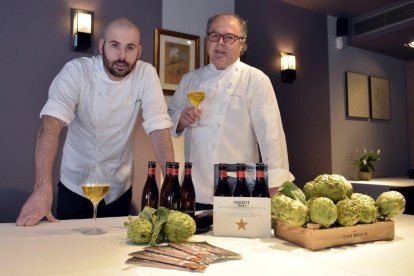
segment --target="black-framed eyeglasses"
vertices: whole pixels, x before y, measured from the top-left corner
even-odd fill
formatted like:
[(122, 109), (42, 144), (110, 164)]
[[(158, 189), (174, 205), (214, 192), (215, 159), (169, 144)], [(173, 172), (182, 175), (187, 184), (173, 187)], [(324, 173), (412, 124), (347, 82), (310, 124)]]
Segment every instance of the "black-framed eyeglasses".
[(231, 44), (232, 44), (237, 40), (243, 40), (244, 38), (245, 37), (240, 37), (236, 35), (229, 33), (222, 34), (215, 32), (209, 32), (208, 35), (208, 40), (212, 42), (217, 42), (222, 38), (224, 43)]

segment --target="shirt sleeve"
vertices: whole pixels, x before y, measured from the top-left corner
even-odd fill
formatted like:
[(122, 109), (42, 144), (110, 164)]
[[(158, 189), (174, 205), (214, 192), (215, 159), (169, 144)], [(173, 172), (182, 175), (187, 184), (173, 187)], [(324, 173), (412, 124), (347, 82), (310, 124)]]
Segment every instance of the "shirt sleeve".
[(278, 187), (286, 181), (293, 181), (294, 177), (289, 171), (289, 167), (286, 140), (281, 119), (280, 112), (273, 88), (269, 78), (263, 74), (258, 80), (258, 85), (254, 93), (251, 98), (250, 115), (255, 133), (258, 141), (263, 162), (268, 164), (269, 173), (269, 187)]
[(143, 84), (142, 109), (142, 114), (144, 121), (142, 125), (146, 133), (149, 134), (155, 130), (170, 128), (172, 125), (170, 116), (168, 115), (167, 108), (160, 83), (156, 72), (154, 67), (148, 66), (144, 72), (145, 72), (140, 80)]
[(67, 63), (54, 79), (49, 88), (48, 99), (40, 113), (40, 118), (44, 115), (50, 115), (63, 121), (68, 125), (74, 118), (74, 114), (75, 108), (78, 102), (81, 88), (81, 82), (82, 70), (80, 64), (74, 60)]

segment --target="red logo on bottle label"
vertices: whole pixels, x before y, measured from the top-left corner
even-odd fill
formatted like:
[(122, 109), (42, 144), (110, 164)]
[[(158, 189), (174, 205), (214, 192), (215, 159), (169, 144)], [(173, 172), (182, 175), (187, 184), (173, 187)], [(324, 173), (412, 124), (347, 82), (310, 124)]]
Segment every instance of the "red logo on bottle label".
[(220, 170), (219, 173), (219, 177), (227, 177), (227, 171), (225, 170)]
[(191, 175), (192, 169), (190, 168), (185, 168), (185, 174), (187, 175)]
[(258, 170), (256, 172), (256, 177), (258, 177), (263, 178), (264, 176), (264, 171)]
[(148, 168), (148, 174), (154, 175), (155, 173), (155, 168)]
[(239, 170), (238, 172), (237, 170), (237, 177), (240, 178), (245, 178), (245, 171), (243, 171)]

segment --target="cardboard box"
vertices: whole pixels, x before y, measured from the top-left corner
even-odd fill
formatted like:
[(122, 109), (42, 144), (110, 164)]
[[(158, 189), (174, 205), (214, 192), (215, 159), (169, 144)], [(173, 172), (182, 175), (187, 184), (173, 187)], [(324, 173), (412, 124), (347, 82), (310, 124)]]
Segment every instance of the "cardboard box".
[(237, 197), (214, 197), (213, 202), (213, 236), (245, 237), (254, 238), (271, 238), (271, 219), (270, 198)]
[(273, 220), (273, 225), (274, 233), (276, 237), (290, 242), (310, 250), (315, 251), (337, 246), (347, 245), (382, 240), (393, 240), (395, 235), (395, 230), (394, 221), (383, 221), (370, 224), (359, 224), (348, 227), (337, 227), (325, 229), (312, 229), (292, 226), (284, 222), (277, 220)]
[[(238, 197), (213, 197), (213, 236), (219, 236), (257, 238), (271, 238), (271, 207), (270, 198)], [(251, 163), (246, 163), (246, 181), (250, 194), (254, 187), (256, 177), (255, 172), (255, 164)], [(236, 174), (237, 168), (236, 164), (227, 164), (228, 183), (231, 191), (233, 191), (236, 184)], [(214, 191), (218, 181), (218, 164), (215, 164), (214, 175), (215, 173), (215, 184)], [(265, 176), (265, 183), (268, 184), (268, 167), (266, 163), (264, 168)]]

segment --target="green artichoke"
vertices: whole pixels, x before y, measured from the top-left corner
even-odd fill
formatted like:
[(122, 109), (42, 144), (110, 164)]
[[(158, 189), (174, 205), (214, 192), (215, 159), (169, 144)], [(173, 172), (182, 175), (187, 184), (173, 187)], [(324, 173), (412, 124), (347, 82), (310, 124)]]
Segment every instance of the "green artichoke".
[(188, 240), (192, 236), (193, 236), (196, 230), (196, 224), (193, 218), (187, 214), (178, 211), (174, 211), (170, 210), (168, 215), (168, 219), (163, 228), (164, 234), (169, 241), (174, 242), (182, 242)]
[(361, 214), (360, 218), (359, 223), (371, 223), (376, 222), (378, 215), (378, 209), (375, 205), (375, 200), (371, 197), (368, 195), (363, 194), (359, 193), (353, 193), (351, 197), (352, 200), (357, 200), (361, 205)]
[(314, 197), (318, 197), (317, 192), (316, 193), (315, 188), (314, 181), (309, 181), (304, 185), (303, 189), (304, 195), (305, 193), (306, 200), (309, 200)]
[(361, 217), (361, 205), (358, 200), (353, 200), (346, 198), (345, 199), (338, 201), (336, 204), (337, 209), (338, 213), (337, 221), (340, 225), (345, 226), (351, 226), (357, 224)]
[(334, 204), (332, 200), (326, 197), (319, 197), (317, 198), (313, 198), (309, 200), (307, 204), (309, 209), (309, 218), (313, 223), (317, 223), (321, 225), (326, 228), (333, 224), (337, 219), (337, 208), (335, 204)]
[(152, 223), (145, 219), (140, 218), (136, 219), (131, 219), (130, 217), (130, 220), (128, 224), (128, 228), (127, 233), (128, 239), (135, 243), (140, 244), (148, 243), (151, 239), (153, 231), (153, 227)]
[(302, 203), (298, 200), (295, 200), (289, 197), (282, 194), (277, 194), (272, 197), (271, 202), (271, 211), (274, 216), (279, 220), (283, 221), (291, 225), (296, 226), (301, 226), (307, 222), (308, 218), (308, 210), (307, 206)]
[(313, 181), (311, 187), (303, 188), (308, 200), (312, 197), (326, 197), (330, 199), (335, 203), (342, 199), (346, 197), (351, 197), (353, 191), (352, 184), (348, 181), (342, 175), (334, 174), (328, 175), (330, 174), (323, 174), (316, 177)]
[(376, 204), (379, 208), (379, 211), (381, 215), (390, 217), (391, 218), (401, 215), (404, 212), (405, 208), (406, 201), (403, 195), (400, 193), (396, 191), (390, 191), (382, 193), (376, 200)]

